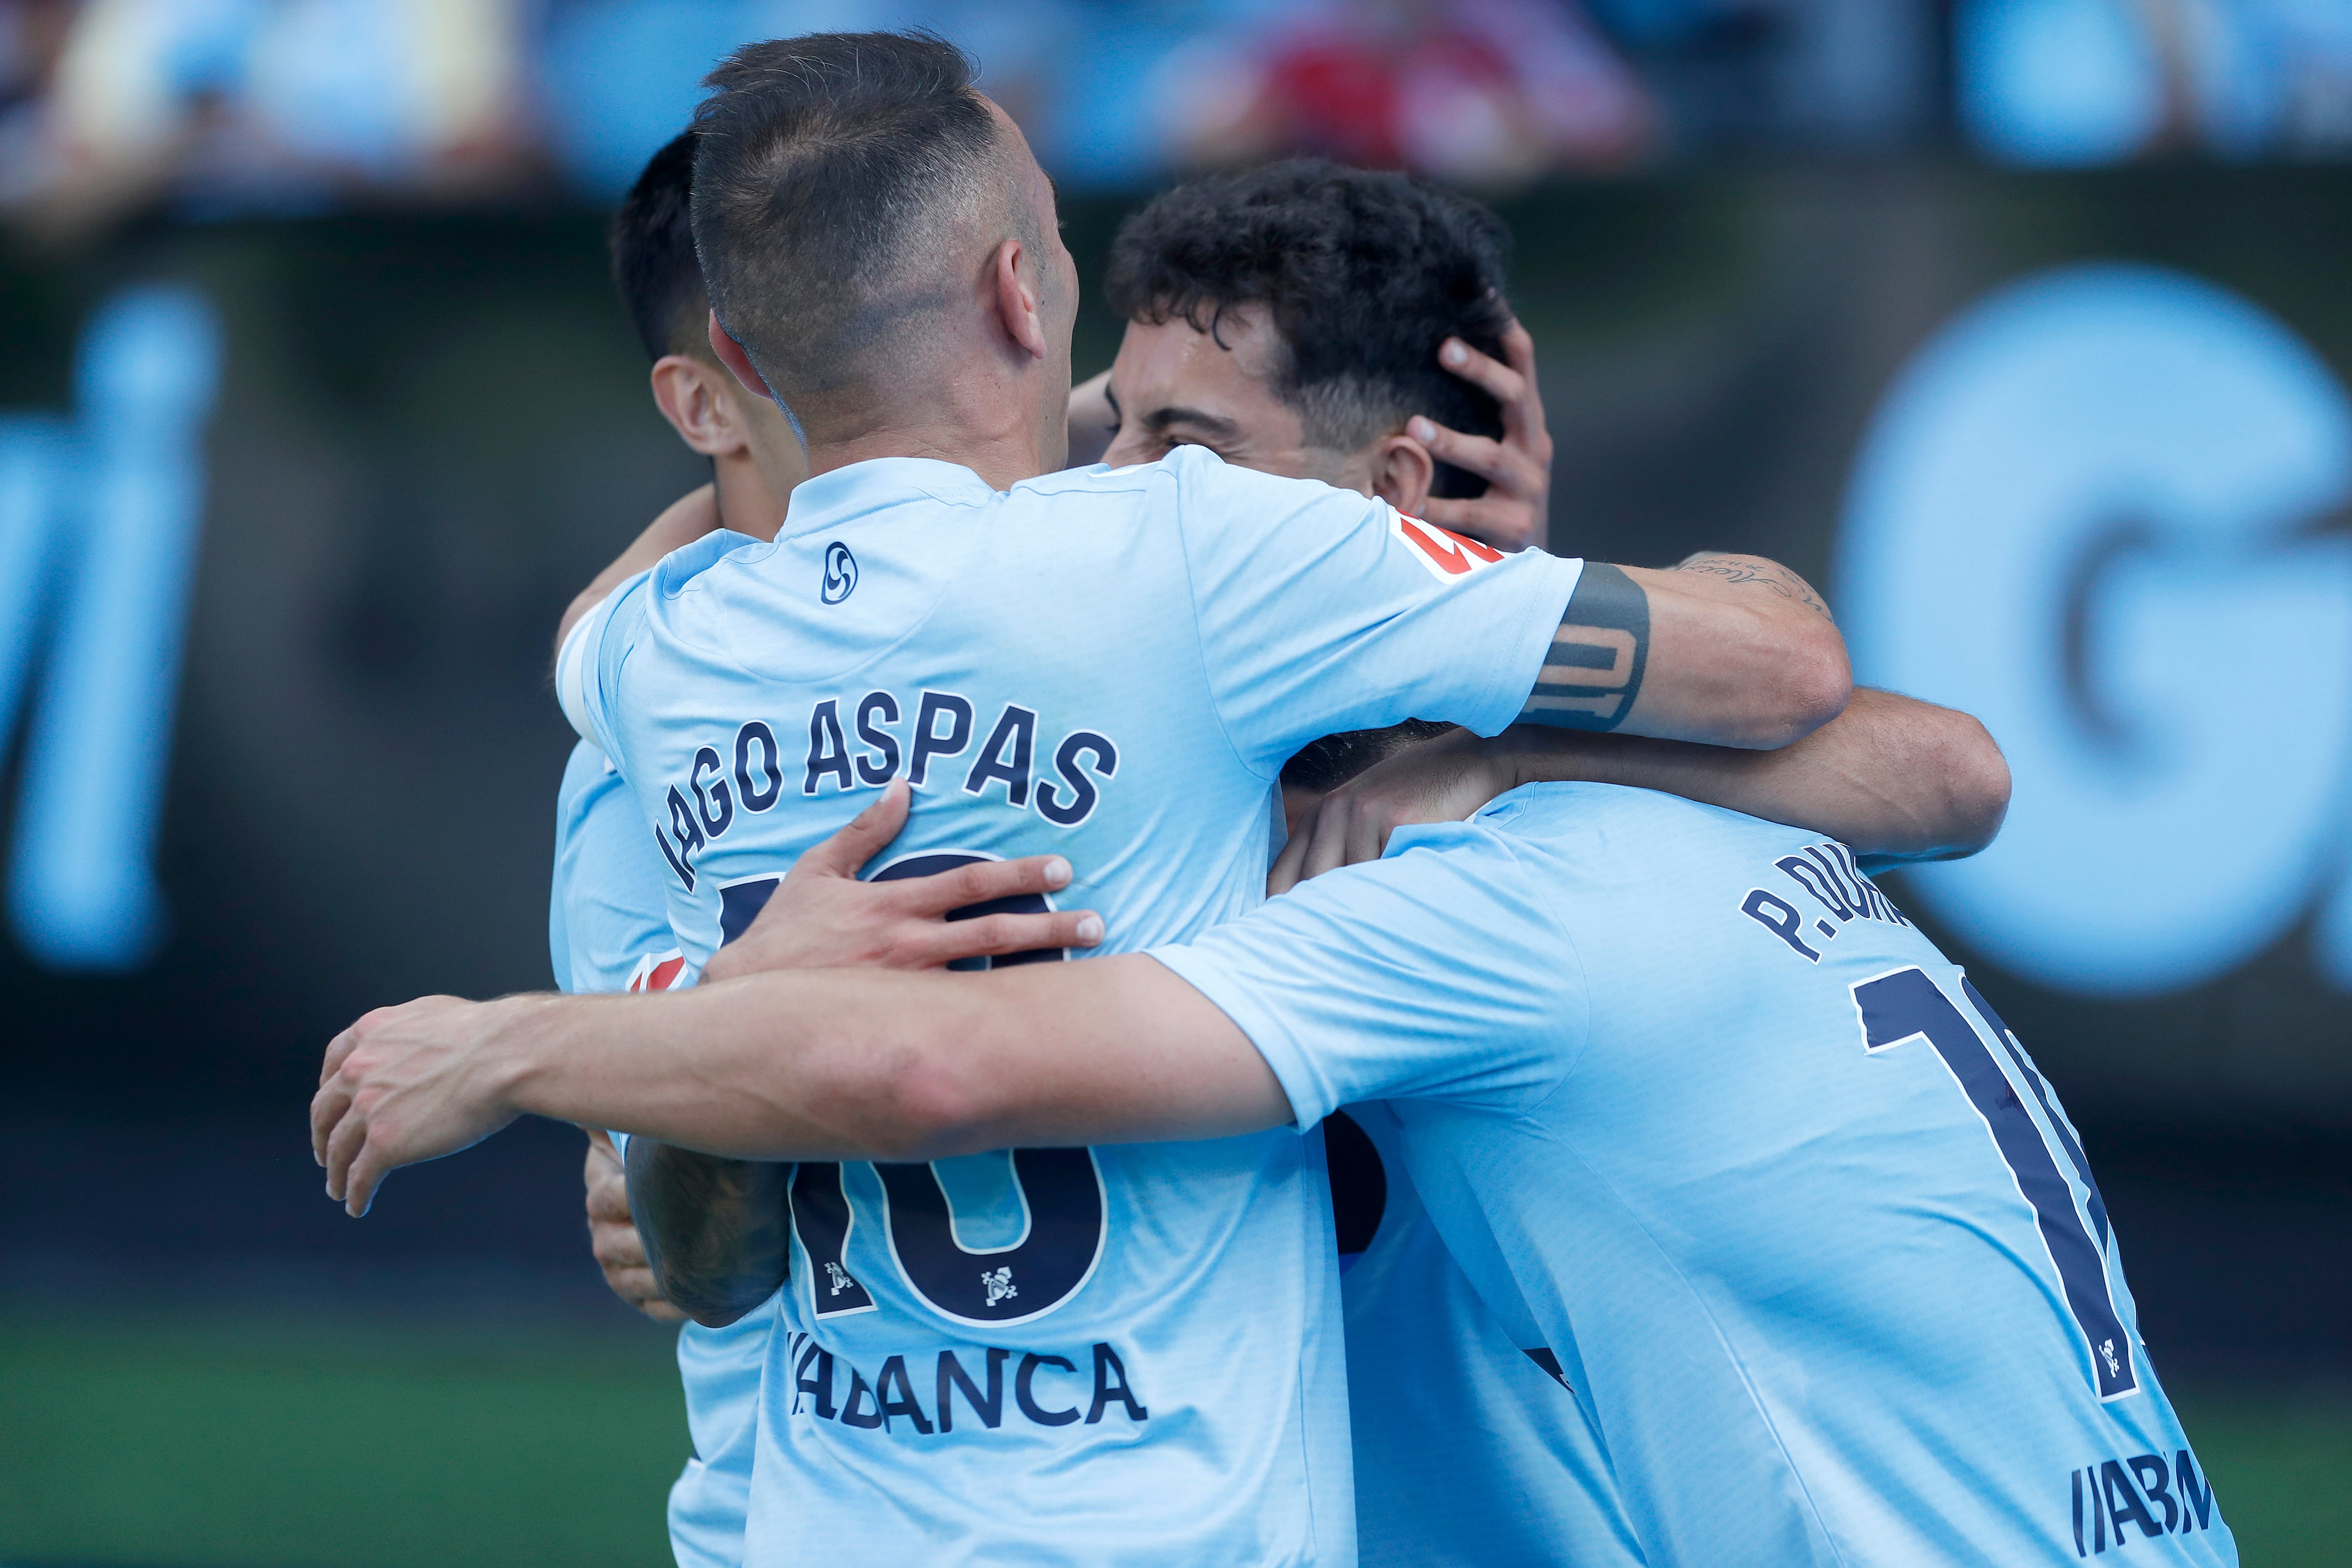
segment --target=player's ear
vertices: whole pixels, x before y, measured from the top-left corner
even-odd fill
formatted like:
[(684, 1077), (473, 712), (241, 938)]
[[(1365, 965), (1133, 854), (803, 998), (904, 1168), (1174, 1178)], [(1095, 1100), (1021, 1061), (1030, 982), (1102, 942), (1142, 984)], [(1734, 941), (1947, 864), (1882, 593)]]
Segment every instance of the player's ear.
[(1036, 263), (1018, 238), (1007, 238), (999, 245), (992, 258), (993, 306), (1004, 333), (1018, 350), (1037, 361), (1049, 358), (1050, 348), (1041, 304)]
[(727, 384), (727, 373), (694, 356), (672, 353), (656, 362), (651, 373), (652, 394), (660, 411), (691, 449), (707, 457), (730, 456), (746, 450), (748, 443), (735, 400), (736, 389)]
[(1371, 451), (1370, 468), (1374, 493), (1402, 512), (1419, 517), (1428, 499), (1436, 464), (1427, 447), (1402, 433), (1381, 438)]

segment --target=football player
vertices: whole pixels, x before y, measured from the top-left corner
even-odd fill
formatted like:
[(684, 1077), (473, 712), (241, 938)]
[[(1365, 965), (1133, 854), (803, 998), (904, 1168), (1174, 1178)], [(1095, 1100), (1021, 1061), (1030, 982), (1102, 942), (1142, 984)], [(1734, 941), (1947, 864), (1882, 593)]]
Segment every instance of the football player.
[[(568, 710), (628, 782), (667, 868), (671, 922), (688, 968), (700, 968), (853, 798), (902, 771), (929, 795), (899, 869), (1054, 850), (1112, 872), (1082, 890), (1131, 942), (1188, 933), (1255, 901), (1268, 855), (1274, 773), (1307, 739), (1419, 713), (1492, 733), (1516, 718), (1750, 746), (1785, 744), (1836, 715), (1847, 694), (1842, 644), (1827, 623), (1763, 584), (1698, 572), (1652, 573), (1493, 552), (1350, 492), (1248, 472), (1192, 447), (1142, 468), (1060, 476), (1076, 283), (1045, 182), (1017, 132), (936, 41), (875, 35), (796, 39), (739, 52), (701, 111), (692, 214), (723, 363), (797, 417), (813, 470), (774, 544), (711, 536), (625, 584), (574, 626), (558, 679)], [(803, 1257), (769, 1342), (749, 1560), (792, 1552), (796, 1541), (862, 1539), (879, 1559), (991, 1548), (1098, 1562), (1107, 1553), (1344, 1561), (1353, 1548), (1343, 1398), (1319, 1143), (1279, 1133), (1227, 1142), (1009, 1156), (915, 1173), (803, 1163), (793, 1174)]]
[[(1195, 1137), (1213, 1148), (1266, 1128), (1310, 1129), (1344, 1103), (1382, 1121), (1451, 1255), (1515, 1345), (1555, 1368), (1603, 1455), (1633, 1562), (1999, 1564), (2079, 1560), (2129, 1547), (2132, 1561), (2234, 1565), (2236, 1547), (2147, 1352), (2104, 1202), (2059, 1099), (1990, 1003), (1832, 840), (1653, 791), (1549, 783), (1512, 790), (1470, 821), (1401, 830), (1381, 861), (1340, 868), (1194, 940), (1091, 962), (971, 976), (755, 973), (634, 1011), (574, 998), (427, 999), (367, 1018), (335, 1043), (313, 1130), (355, 1202), (388, 1165), (458, 1148), (520, 1111), (615, 1122), (648, 1137), (749, 1159), (951, 1160), (978, 1150)], [(781, 1237), (741, 1250), (758, 1290), (784, 1268)], [(772, 940), (756, 923), (738, 947), (747, 963)], [(791, 905), (779, 905), (776, 941), (790, 948)]]

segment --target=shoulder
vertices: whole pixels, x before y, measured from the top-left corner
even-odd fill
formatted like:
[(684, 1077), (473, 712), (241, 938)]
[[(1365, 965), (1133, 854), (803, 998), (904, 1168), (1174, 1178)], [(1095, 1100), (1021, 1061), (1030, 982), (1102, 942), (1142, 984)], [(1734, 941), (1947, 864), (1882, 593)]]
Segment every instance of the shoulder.
[(741, 565), (773, 553), (774, 544), (721, 528), (667, 554), (648, 573), (648, 584), (654, 596), (663, 600), (675, 599), (696, 582), (726, 564)]
[(1018, 481), (1009, 493), (1013, 497), (1049, 502), (1070, 497), (1139, 495), (1171, 482), (1162, 462), (1114, 468), (1099, 464), (1055, 471)]
[(1471, 820), (1526, 847), (1623, 854), (1657, 852), (1686, 847), (1698, 856), (1803, 843), (1814, 837), (1797, 828), (1656, 790), (1596, 783), (1544, 783), (1524, 785), (1497, 797)]
[(1149, 468), (1161, 469), (1189, 510), (1209, 506), (1223, 509), (1236, 502), (1250, 503), (1249, 521), (1261, 521), (1271, 513), (1285, 515), (1322, 510), (1356, 518), (1377, 513), (1384, 518), (1390, 510), (1385, 502), (1315, 479), (1278, 475), (1228, 463), (1211, 451), (1200, 446), (1182, 446)]

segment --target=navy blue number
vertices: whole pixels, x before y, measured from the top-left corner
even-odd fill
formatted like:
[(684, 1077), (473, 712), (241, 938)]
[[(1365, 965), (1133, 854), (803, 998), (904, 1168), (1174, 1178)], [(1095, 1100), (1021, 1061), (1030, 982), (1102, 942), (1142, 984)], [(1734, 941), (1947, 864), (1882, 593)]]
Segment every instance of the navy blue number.
[[(2131, 1393), (2137, 1385), (2130, 1338), (2113, 1306), (2100, 1243), (2094, 1241), (2045, 1139), (1979, 1032), (1925, 972), (1914, 966), (1853, 985), (1852, 993), (1861, 1016), (1866, 1049), (1874, 1052), (1924, 1037), (1938, 1053), (1988, 1129), (2032, 1209), (2072, 1312), (2090, 1351), (2095, 1384), (2103, 1401)], [(2008, 1032), (1972, 993), (1971, 998), (2006, 1047)], [(2028, 1072), (2028, 1081), (2046, 1108), (2051, 1105), (2036, 1076)], [(2105, 1210), (2093, 1187), (2091, 1202), (2105, 1234)], [(2069, 1134), (2069, 1155), (2083, 1163)], [(2063, 1130), (2053, 1110), (2053, 1124)]]
[[(1020, 1240), (1009, 1248), (973, 1251), (956, 1239), (953, 1209), (932, 1165), (875, 1163), (886, 1196), (884, 1229), (893, 1258), (908, 1286), (937, 1311), (963, 1321), (998, 1323), (1035, 1318), (1068, 1300), (1092, 1274), (1106, 1241), (1107, 1212), (1099, 1172), (1090, 1150), (1081, 1148), (1011, 1150), (1012, 1172), (1028, 1219)], [(836, 1163), (803, 1163), (791, 1185), (793, 1226), (811, 1265), (810, 1289), (814, 1315), (820, 1318), (873, 1310), (873, 1299), (846, 1268), (845, 1252), (855, 1220)], [(772, 896), (779, 879), (766, 877), (721, 888), (721, 944), (739, 939)], [(978, 861), (983, 857), (952, 852), (909, 857), (876, 872), (875, 881), (928, 876)], [(953, 921), (1000, 912), (1041, 912), (1052, 907), (1042, 895), (1022, 895), (959, 908), (945, 917)], [(1057, 949), (960, 961), (950, 967), (967, 970), (1064, 960), (1067, 953)]]
[(809, 1260), (811, 1293), (814, 1315), (820, 1318), (871, 1310), (875, 1305), (869, 1293), (847, 1270), (845, 1258), (848, 1237), (854, 1222), (843, 1185), (841, 1166), (836, 1163), (801, 1163), (789, 1190), (793, 1222)]
[[(1102, 1185), (1091, 1151), (1079, 1148), (1012, 1150), (1012, 1168), (1029, 1221), (1020, 1240), (1010, 1248), (975, 1253), (955, 1238), (953, 1209), (933, 1166), (917, 1163), (875, 1163), (887, 1197), (886, 1233), (902, 1278), (934, 1310), (971, 1322), (995, 1323), (1034, 1318), (1069, 1300), (1093, 1272), (1105, 1242), (1106, 1213)], [(895, 862), (876, 874), (876, 881), (932, 875), (978, 861), (981, 856), (951, 852), (916, 856)], [(1052, 907), (1042, 895), (1023, 895), (960, 908), (945, 917), (952, 921), (996, 913), (1043, 912)], [(1064, 960), (1066, 952), (1052, 948), (988, 959), (960, 960), (950, 967), (963, 971)]]

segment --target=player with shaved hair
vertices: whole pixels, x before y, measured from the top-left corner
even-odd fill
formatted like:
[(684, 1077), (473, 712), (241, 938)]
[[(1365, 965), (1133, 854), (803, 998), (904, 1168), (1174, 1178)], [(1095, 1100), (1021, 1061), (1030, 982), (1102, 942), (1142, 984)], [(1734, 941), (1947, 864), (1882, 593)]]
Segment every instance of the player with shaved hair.
[[(1034, 476), (1060, 458), (1074, 280), (1052, 228), (1050, 197), (1013, 129), (924, 40), (869, 37), (762, 46), (722, 68), (704, 114), (695, 215), (715, 299), (713, 351), (798, 416), (814, 474), (774, 546), (707, 540), (581, 617), (563, 660), (566, 706), (615, 756), (668, 873), (672, 924), (690, 969), (746, 927), (784, 868), (827, 826), (825, 797), (876, 788), (900, 767), (930, 795), (898, 871), (1066, 843), (1107, 849), (1119, 874), (1082, 892), (1175, 933), (1248, 905), (1267, 857), (1264, 806), (1281, 761), (1315, 735), (1419, 711), (1491, 731), (1515, 716), (1594, 731), (1759, 746), (1815, 729), (1843, 700), (1835, 632), (1763, 574), (1658, 574), (1496, 554), (1344, 489), (1282, 488), (1203, 454), (1044, 483)], [(771, 1346), (763, 1413), (752, 1556), (782, 1555), (792, 1534), (861, 1531), (884, 1558), (951, 1541), (1078, 1561), (1121, 1555), (1347, 1561), (1345, 1446), (1334, 1444), (1327, 1226), (1314, 1142), (1265, 1135), (1220, 1147), (1171, 1146), (1057, 1158), (1027, 1150), (914, 1172), (802, 1164), (790, 1177), (795, 1281)], [(1220, 1323), (1213, 1363), (1184, 1354), (1185, 1324)], [(1251, 1279), (1255, 1304), (1236, 1316), (1217, 1277)], [(1028, 1231), (985, 1239), (1009, 1195)], [(831, 214), (821, 240), (776, 226)], [(1186, 1433), (1219, 1433), (1211, 1469)]]

